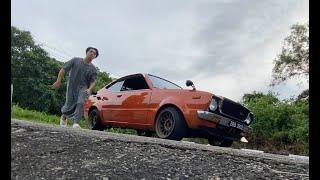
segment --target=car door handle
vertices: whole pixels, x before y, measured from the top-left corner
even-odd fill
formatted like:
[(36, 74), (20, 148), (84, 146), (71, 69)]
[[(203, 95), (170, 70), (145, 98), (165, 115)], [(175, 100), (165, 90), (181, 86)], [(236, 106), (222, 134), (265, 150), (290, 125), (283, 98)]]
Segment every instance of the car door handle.
[(122, 95), (123, 94), (118, 94), (117, 97), (121, 97)]

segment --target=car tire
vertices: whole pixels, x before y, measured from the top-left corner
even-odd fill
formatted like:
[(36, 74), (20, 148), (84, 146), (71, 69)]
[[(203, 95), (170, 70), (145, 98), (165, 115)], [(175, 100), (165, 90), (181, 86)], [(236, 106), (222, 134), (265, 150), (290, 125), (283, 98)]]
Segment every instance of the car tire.
[(187, 127), (183, 117), (179, 111), (176, 108), (172, 107), (168, 107), (161, 110), (156, 119), (156, 123), (155, 127), (157, 136), (160, 138), (180, 141), (185, 135), (186, 133)]
[(214, 137), (210, 137), (212, 138), (208, 138), (208, 141), (210, 145), (215, 146), (226, 147), (230, 147), (233, 143), (233, 141), (231, 140)]
[(153, 133), (152, 131), (142, 130), (137, 130), (137, 134), (140, 136), (152, 137)]
[(96, 109), (92, 109), (94, 110), (90, 111), (88, 121), (88, 128), (92, 130), (97, 130), (102, 131), (104, 130), (104, 126), (101, 123), (101, 119), (99, 113), (100, 112)]

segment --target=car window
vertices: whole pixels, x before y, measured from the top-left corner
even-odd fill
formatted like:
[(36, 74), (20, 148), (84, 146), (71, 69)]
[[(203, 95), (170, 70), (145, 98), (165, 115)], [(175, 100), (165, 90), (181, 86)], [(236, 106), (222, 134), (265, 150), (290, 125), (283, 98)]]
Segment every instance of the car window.
[(136, 77), (131, 77), (125, 80), (121, 89), (121, 91), (139, 90), (142, 89), (149, 89), (149, 87), (143, 76), (134, 76)]
[(151, 75), (149, 75), (150, 80), (151, 80), (153, 85), (155, 88), (166, 89), (182, 89), (181, 87), (167, 80)]
[(109, 90), (115, 92), (119, 92), (121, 89), (123, 85), (124, 81), (124, 80), (120, 81), (119, 81), (114, 84), (111, 86), (107, 88)]

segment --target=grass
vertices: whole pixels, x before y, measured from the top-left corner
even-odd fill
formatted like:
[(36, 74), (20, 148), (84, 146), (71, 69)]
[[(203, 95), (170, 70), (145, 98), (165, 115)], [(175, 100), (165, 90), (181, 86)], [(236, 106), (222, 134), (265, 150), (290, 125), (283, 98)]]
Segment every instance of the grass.
[[(54, 115), (50, 115), (46, 113), (33, 110), (25, 109), (22, 108), (17, 105), (13, 105), (11, 109), (11, 117), (15, 119), (28, 120), (26, 121), (39, 122), (48, 124), (52, 124), (59, 125), (60, 123), (60, 116)], [(137, 134), (135, 130), (131, 129), (111, 128), (107, 131), (115, 133), (129, 134), (133, 134), (135, 135)], [(83, 118), (82, 118), (79, 124), (82, 128), (87, 129), (88, 129), (87, 123), (85, 119)], [(68, 121), (68, 126), (70, 127), (72, 126), (72, 122)]]
[[(50, 115), (46, 113), (33, 110), (25, 109), (22, 108), (17, 105), (13, 105), (11, 109), (11, 117), (15, 119), (28, 120), (26, 121), (39, 122), (48, 124), (52, 124), (59, 125), (60, 123), (60, 116), (54, 115)], [(87, 129), (87, 124), (84, 118), (82, 118), (79, 124), (82, 128)], [(72, 122), (68, 121), (68, 127), (72, 127)]]
[(25, 120), (37, 122), (41, 122), (51, 124), (56, 124), (58, 125), (60, 121), (60, 117), (58, 116), (53, 115), (49, 115), (45, 113), (32, 110), (24, 109), (20, 107), (17, 105), (13, 105), (11, 109), (11, 116), (12, 118)]

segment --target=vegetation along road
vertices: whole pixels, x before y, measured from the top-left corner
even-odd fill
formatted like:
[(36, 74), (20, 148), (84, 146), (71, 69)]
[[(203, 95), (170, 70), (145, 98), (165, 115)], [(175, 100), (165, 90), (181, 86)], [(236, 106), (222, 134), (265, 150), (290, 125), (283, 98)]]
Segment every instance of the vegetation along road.
[(221, 178), (254, 179), (260, 178), (265, 179), (309, 179), (309, 158), (305, 157), (278, 155), (266, 153), (252, 152), (239, 149), (225, 148), (211, 146), (181, 141), (182, 142), (161, 139), (96, 131), (92, 131), (84, 129), (61, 128), (56, 125), (44, 124), (12, 119), (11, 125), (12, 129), (11, 142), (11, 166), (12, 170), (11, 175), (11, 179), (141, 179), (217, 179)]

